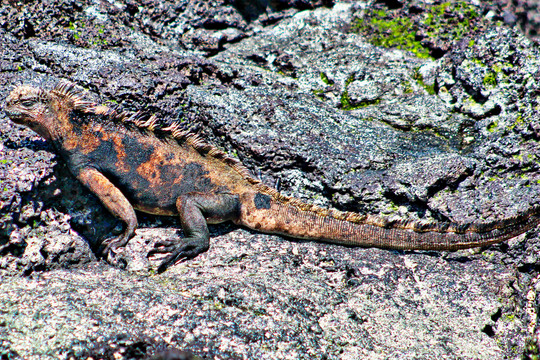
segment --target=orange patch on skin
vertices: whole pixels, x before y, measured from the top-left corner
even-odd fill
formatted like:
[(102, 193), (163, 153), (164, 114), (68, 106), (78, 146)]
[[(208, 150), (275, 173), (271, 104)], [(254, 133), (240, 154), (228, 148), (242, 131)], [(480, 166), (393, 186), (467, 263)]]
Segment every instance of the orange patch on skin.
[(256, 193), (244, 193), (240, 195), (240, 200), (243, 205), (241, 209), (241, 214), (239, 223), (258, 230), (267, 231), (279, 231), (281, 228), (280, 220), (277, 216), (279, 209), (274, 203), (269, 209), (257, 209), (254, 205), (254, 198)]
[(160, 183), (155, 180), (160, 178), (161, 174), (161, 170), (162, 164), (166, 162), (164, 154), (160, 151), (154, 151), (151, 156), (149, 160), (142, 164), (138, 166), (136, 170), (139, 175), (149, 181), (151, 186)]
[(125, 160), (127, 156), (125, 150), (125, 148), (119, 136), (114, 136), (112, 139), (117, 156), (117, 161), (115, 164), (117, 168), (119, 170), (127, 173), (131, 171), (131, 168), (127, 165)]
[[(112, 142), (114, 145), (114, 149), (116, 153), (117, 161), (115, 164), (116, 168), (126, 173), (130, 172), (131, 168), (126, 164), (125, 160), (127, 156), (125, 151), (125, 147), (120, 136), (117, 134), (104, 130), (102, 124), (95, 124), (92, 129), (93, 133), (101, 133), (101, 138), (97, 139), (98, 143), (101, 142)], [(95, 150), (95, 147), (90, 147), (90, 150), (83, 149), (83, 153), (87, 154)]]
[(102, 142), (95, 134), (94, 131), (90, 130), (87, 126), (81, 127), (81, 134), (79, 135), (75, 134), (71, 129), (68, 133), (71, 135), (64, 140), (64, 147), (68, 150), (72, 150), (76, 148), (80, 148), (81, 153), (88, 154), (96, 150)]

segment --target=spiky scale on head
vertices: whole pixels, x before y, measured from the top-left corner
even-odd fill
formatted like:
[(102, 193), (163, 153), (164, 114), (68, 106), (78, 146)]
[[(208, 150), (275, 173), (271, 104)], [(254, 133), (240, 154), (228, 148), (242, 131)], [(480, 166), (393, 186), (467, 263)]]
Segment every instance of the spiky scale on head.
[(64, 81), (58, 84), (53, 90), (48, 91), (41, 88), (24, 85), (16, 87), (10, 94), (6, 100), (6, 112), (10, 118), (16, 122), (16, 120), (23, 121), (25, 117), (31, 116), (37, 114), (36, 111), (40, 104), (43, 107), (49, 107), (54, 100), (64, 103), (66, 107), (77, 109), (83, 109), (95, 104), (83, 100), (79, 95), (80, 91), (71, 83)]
[(51, 133), (48, 124), (54, 116), (54, 112), (51, 107), (52, 102), (51, 93), (42, 89), (29, 86), (19, 86), (11, 92), (6, 101), (5, 111), (8, 117), (14, 122), (28, 127), (42, 136), (47, 139), (51, 139)]
[(51, 140), (58, 132), (58, 119), (60, 114), (73, 110), (85, 110), (95, 105), (95, 104), (85, 101), (79, 96), (79, 92), (73, 84), (64, 81), (59, 83), (53, 90), (48, 91), (41, 88), (24, 85), (16, 87), (10, 94), (6, 100), (5, 112), (10, 119), (14, 122), (28, 127), (46, 139)]
[(14, 122), (25, 125), (32, 121), (40, 112), (42, 109), (50, 103), (49, 93), (39, 88), (35, 88), (30, 86), (19, 86), (13, 90), (7, 98), (5, 110), (7, 114)]

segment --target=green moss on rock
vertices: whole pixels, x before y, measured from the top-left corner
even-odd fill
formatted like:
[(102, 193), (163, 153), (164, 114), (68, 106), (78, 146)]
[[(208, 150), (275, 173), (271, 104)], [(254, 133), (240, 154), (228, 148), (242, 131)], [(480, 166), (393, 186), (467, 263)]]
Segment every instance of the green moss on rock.
[[(368, 9), (364, 12), (362, 17), (354, 20), (352, 30), (365, 35), (371, 44), (388, 48), (395, 48), (410, 51), (420, 58), (439, 57), (443, 54), (434, 55), (428, 43), (437, 39), (454, 43), (461, 40), (468, 34), (479, 29), (475, 24), (480, 20), (480, 12), (478, 8), (463, 1), (457, 2), (446, 2), (435, 5), (426, 5), (423, 12), (419, 14), (410, 13), (407, 6), (396, 10), (385, 10), (377, 7)], [(468, 46), (474, 46), (474, 40), (470, 40)]]

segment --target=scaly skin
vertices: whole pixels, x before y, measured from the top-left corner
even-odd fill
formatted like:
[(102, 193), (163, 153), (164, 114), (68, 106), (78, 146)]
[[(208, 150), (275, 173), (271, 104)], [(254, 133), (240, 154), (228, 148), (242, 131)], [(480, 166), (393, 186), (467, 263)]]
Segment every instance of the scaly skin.
[(325, 209), (284, 196), (250, 176), (245, 167), (216, 148), (205, 143), (196, 136), (180, 130), (178, 125), (159, 127), (154, 116), (120, 113), (112, 109), (84, 101), (69, 83), (62, 83), (52, 90), (21, 86), (13, 90), (6, 102), (6, 114), (16, 123), (27, 126), (52, 143), (75, 177), (97, 196), (109, 211), (124, 222), (125, 230), (119, 237), (105, 240), (101, 251), (106, 256), (125, 246), (137, 228), (136, 210), (158, 215), (179, 216), (186, 238), (162, 244), (152, 252), (170, 252), (159, 268), (160, 272), (179, 259), (192, 258), (209, 248), (209, 233), (207, 224), (228, 221), (264, 232), (350, 245), (417, 250), (450, 250), (489, 245), (518, 235), (536, 226), (540, 221), (540, 207), (535, 207), (520, 216), (495, 222), (482, 224), (460, 224), (416, 221), (392, 221), (375, 216)]

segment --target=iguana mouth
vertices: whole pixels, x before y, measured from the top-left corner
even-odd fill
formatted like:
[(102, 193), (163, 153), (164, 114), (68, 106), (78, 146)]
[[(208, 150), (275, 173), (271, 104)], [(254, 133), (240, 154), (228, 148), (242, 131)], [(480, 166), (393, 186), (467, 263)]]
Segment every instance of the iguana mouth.
[(6, 115), (14, 122), (18, 124), (24, 124), (25, 122), (25, 118), (24, 114), (20, 111), (13, 109), (6, 108), (5, 111)]

